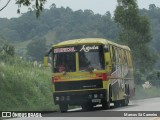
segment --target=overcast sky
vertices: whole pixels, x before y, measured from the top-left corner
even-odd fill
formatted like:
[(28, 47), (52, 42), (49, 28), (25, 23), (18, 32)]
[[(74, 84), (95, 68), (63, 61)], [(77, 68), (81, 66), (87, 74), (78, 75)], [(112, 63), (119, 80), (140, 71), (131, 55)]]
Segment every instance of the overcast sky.
[[(69, 7), (73, 10), (75, 11), (76, 10), (82, 9), (82, 10), (86, 9), (90, 9), (91, 10), (95, 13), (105, 14), (108, 10), (109, 11), (113, 14), (113, 12), (116, 8), (117, 2), (117, 0), (47, 0), (47, 2), (45, 6), (45, 8), (49, 8), (49, 6), (53, 3), (55, 3), (57, 7), (62, 7), (60, 6), (67, 7), (67, 6)], [(0, 18), (4, 18), (5, 17), (9, 18), (21, 16), (18, 13), (17, 15), (17, 10), (18, 6), (14, 4), (16, 0), (11, 0), (11, 1), (7, 7), (2, 11), (0, 11)], [(158, 7), (160, 7), (160, 0), (137, 0), (137, 1), (139, 8), (144, 8), (148, 9), (149, 4), (154, 4)], [(8, 0), (0, 0), (0, 8), (2, 8)], [(22, 13), (27, 12), (28, 9), (24, 7), (22, 7), (21, 10)]]

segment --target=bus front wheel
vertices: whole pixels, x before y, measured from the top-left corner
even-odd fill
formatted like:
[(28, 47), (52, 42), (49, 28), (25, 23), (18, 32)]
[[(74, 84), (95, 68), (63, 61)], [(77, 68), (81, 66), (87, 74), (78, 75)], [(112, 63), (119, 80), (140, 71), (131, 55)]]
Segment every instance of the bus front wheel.
[(108, 101), (103, 101), (102, 103), (102, 107), (104, 110), (109, 109), (110, 109), (110, 102)]
[(87, 104), (85, 104), (81, 105), (83, 111), (92, 111), (93, 109), (93, 105), (89, 103)]
[(66, 104), (59, 104), (60, 111), (63, 112), (61, 113), (67, 112), (68, 108), (68, 105)]

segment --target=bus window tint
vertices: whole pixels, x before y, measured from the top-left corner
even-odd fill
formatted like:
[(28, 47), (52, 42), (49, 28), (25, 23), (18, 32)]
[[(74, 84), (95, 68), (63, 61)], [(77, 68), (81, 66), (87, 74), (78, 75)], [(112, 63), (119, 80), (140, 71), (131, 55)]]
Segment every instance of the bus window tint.
[(84, 71), (88, 69), (86, 68), (92, 67), (90, 68), (94, 68), (94, 70), (100, 70), (104, 69), (104, 59), (103, 48), (101, 47), (99, 47), (99, 50), (95, 51), (83, 52), (79, 52), (79, 69), (80, 71)]
[(116, 69), (116, 52), (114, 51), (116, 51), (114, 46), (113, 48), (112, 46), (112, 71), (113, 73)]
[(64, 72), (62, 71), (69, 72), (75, 72), (76, 70), (76, 64), (75, 53), (57, 53), (55, 54), (54, 55), (54, 70), (53, 70), (55, 73), (60, 72)]

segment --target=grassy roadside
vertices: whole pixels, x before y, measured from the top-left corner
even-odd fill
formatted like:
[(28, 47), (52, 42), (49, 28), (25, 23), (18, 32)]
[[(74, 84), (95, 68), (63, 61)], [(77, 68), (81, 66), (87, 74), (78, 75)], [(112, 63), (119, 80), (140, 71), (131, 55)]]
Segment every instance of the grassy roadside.
[(136, 85), (135, 94), (135, 96), (131, 99), (138, 99), (136, 100), (141, 99), (145, 99), (149, 98), (160, 97), (160, 88), (153, 86), (151, 88), (145, 89), (141, 87), (143, 86), (139, 85)]
[(43, 68), (45, 67), (38, 68), (34, 68), (32, 64), (23, 60), (21, 60), (17, 58), (12, 58), (5, 62), (0, 61), (0, 111), (12, 111), (10, 110), (17, 111), (45, 111), (56, 110), (59, 108), (53, 104), (52, 93), (51, 78), (51, 74), (49, 68)]

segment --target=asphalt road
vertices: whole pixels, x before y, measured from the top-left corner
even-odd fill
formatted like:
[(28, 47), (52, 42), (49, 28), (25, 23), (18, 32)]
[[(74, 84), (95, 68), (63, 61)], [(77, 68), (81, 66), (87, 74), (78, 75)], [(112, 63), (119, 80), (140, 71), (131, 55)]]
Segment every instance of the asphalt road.
[[(129, 105), (124, 107), (120, 107), (116, 108), (112, 106), (110, 110), (102, 110), (99, 106), (95, 108), (94, 109), (93, 111), (85, 112), (80, 108), (69, 110), (67, 113), (53, 112), (45, 114), (42, 114), (43, 117), (41, 118), (14, 118), (14, 120), (35, 120), (56, 120), (73, 120), (71, 119), (78, 120), (99, 120), (160, 120), (160, 98), (153, 98), (149, 99), (139, 100), (134, 100), (130, 101)], [(154, 117), (157, 115), (158, 115), (158, 117)], [(105, 117), (108, 116), (110, 117)], [(144, 117), (141, 117), (142, 116)]]

